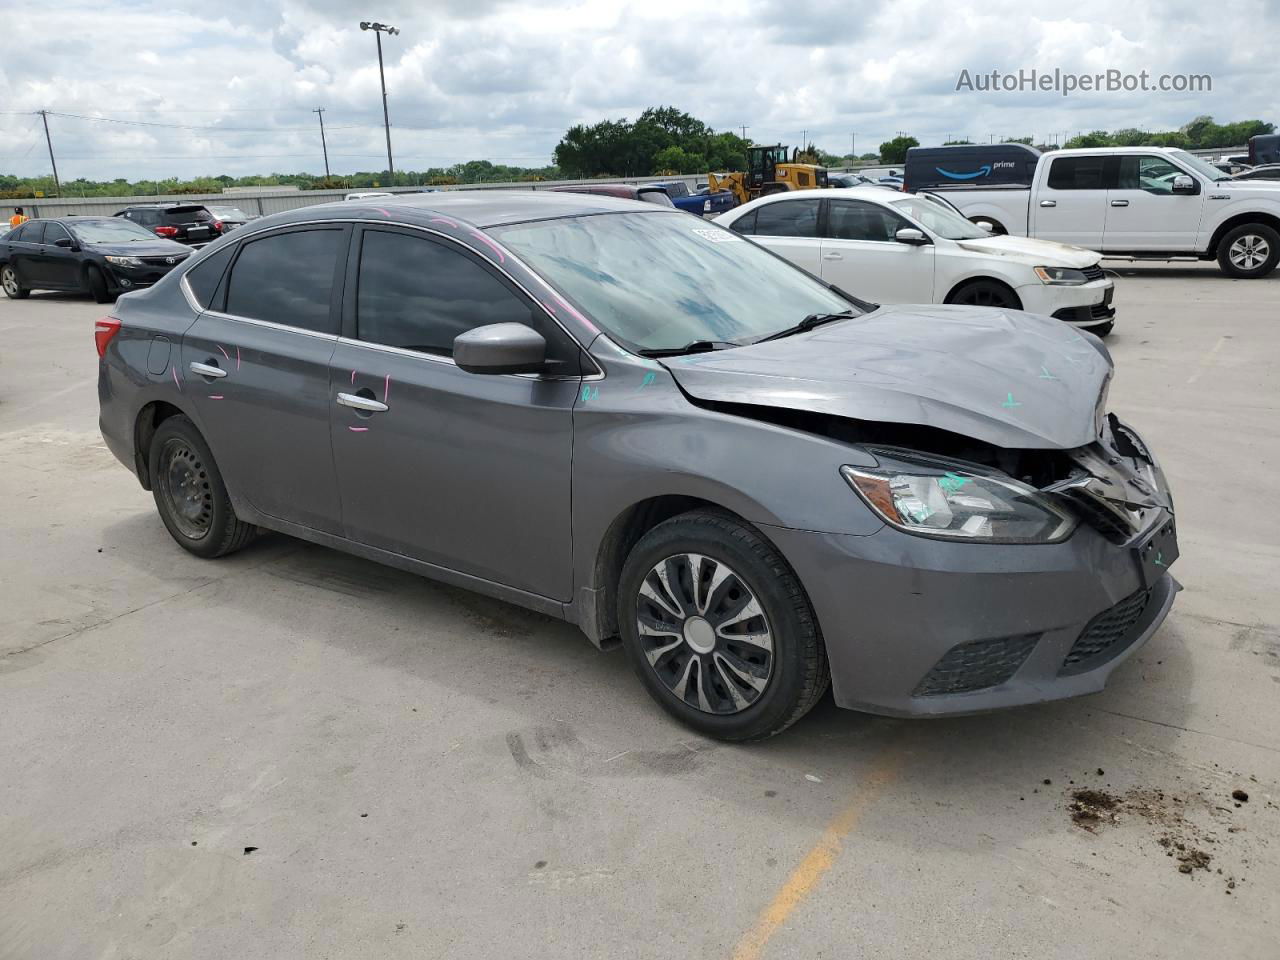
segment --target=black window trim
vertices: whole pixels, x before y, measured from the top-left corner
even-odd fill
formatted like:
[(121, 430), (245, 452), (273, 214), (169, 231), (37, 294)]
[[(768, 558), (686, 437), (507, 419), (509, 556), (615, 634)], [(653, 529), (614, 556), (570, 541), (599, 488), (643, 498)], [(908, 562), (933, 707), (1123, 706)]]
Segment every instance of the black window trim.
[(456, 366), (453, 357), (407, 349), (358, 339), (357, 310), (359, 263), (364, 234), (371, 231), (404, 234), (439, 243), (476, 263), (530, 308), (530, 313), (537, 311), (566, 338), (569, 345), (576, 346), (580, 355), (580, 372), (565, 375), (527, 374), (503, 374), (524, 379), (562, 380), (594, 379), (603, 378), (603, 372), (578, 339), (547, 309), (543, 303), (515, 278), (472, 248), (443, 233), (416, 225), (397, 222), (364, 220), (354, 222), (353, 234), (348, 247), (341, 319), (338, 340), (343, 343)]
[(898, 243), (895, 239), (877, 240), (854, 240), (836, 237), (831, 234), (830, 209), (832, 204), (860, 204), (879, 209), (890, 216), (902, 221), (909, 228), (921, 230), (932, 245), (933, 239), (932, 232), (906, 215), (892, 208), (891, 204), (878, 202), (862, 197), (830, 197), (823, 200), (823, 212), (820, 239), (843, 242), (862, 243)]
[[(226, 281), (229, 274), (229, 268), (238, 255), (239, 237), (236, 240), (216, 249), (210, 249), (212, 244), (202, 247), (200, 251), (185, 258), (179, 281), (179, 286), (192, 310), (198, 313), (210, 313), (226, 318), (231, 317), (224, 312), (226, 293)], [(188, 281), (188, 274), (224, 249), (231, 249), (231, 254), (221, 273), (208, 307), (200, 303)]]
[[(1118, 189), (1120, 161), (1123, 154), (1083, 154), (1055, 155), (1049, 154), (1050, 167), (1044, 182), (1044, 189), (1067, 193), (1082, 192), (1086, 190), (1108, 191)], [(1087, 159), (1098, 159), (1102, 161), (1102, 169), (1101, 184), (1097, 187), (1078, 188), (1074, 187), (1054, 187), (1049, 183), (1054, 171), (1053, 164), (1070, 160), (1085, 160)]]
[[(42, 242), (46, 245), (52, 245), (52, 243), (46, 239), (48, 235), (50, 226), (56, 227), (62, 230), (63, 234), (74, 242), (76, 240), (66, 225), (56, 220), (46, 220), (44, 233), (42, 237)], [(60, 238), (54, 237), (55, 241)]]
[[(344, 236), (336, 258), (330, 304), (330, 327), (340, 331), (341, 309), (346, 263), (353, 229), (350, 221), (322, 220), (296, 224), (290, 224), (258, 231), (250, 237), (237, 238), (238, 248), (234, 252), (215, 291), (214, 302), (222, 306), (221, 311), (197, 306), (198, 312), (236, 321), (287, 331), (327, 340), (337, 340), (340, 334), (311, 330), (303, 327), (234, 314), (226, 312), (226, 288), (239, 258), (251, 243), (279, 235), (297, 232), (309, 232), (316, 229), (332, 229), (342, 231)], [(190, 303), (199, 305), (188, 287), (183, 287)]]
[[(791, 195), (797, 193), (803, 194), (812, 192), (809, 190), (802, 191), (787, 191), (786, 195), (756, 207), (757, 221), (750, 236), (778, 239), (808, 239), (819, 240), (823, 239), (828, 198), (820, 195), (816, 197)], [(794, 203), (817, 202), (815, 225), (815, 234), (811, 236), (764, 234), (758, 233), (758, 215), (759, 211), (789, 202)]]

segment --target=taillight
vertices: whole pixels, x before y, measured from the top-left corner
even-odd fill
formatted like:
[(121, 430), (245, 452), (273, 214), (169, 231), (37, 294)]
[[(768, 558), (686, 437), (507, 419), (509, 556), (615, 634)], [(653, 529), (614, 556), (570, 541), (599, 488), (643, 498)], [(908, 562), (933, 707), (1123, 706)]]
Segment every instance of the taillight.
[(172, 226), (158, 226), (154, 228), (154, 233), (163, 237), (173, 237), (177, 235), (178, 229)]
[(121, 321), (117, 318), (108, 316), (96, 321), (94, 334), (98, 357), (103, 357), (110, 342), (121, 329)]
[(224, 227), (223, 223), (219, 220), (215, 220), (213, 224), (214, 228), (220, 233), (223, 231)]

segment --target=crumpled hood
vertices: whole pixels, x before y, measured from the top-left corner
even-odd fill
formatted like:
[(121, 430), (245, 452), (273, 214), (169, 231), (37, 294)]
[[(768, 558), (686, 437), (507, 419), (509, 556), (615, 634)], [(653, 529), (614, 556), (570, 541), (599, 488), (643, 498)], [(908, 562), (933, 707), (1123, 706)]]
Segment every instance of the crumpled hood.
[(927, 425), (1010, 449), (1071, 449), (1091, 443), (1098, 435), (1099, 398), (1114, 366), (1099, 339), (1050, 318), (1004, 309), (953, 306), (895, 305), (882, 307), (866, 315), (824, 325), (811, 332), (749, 346), (662, 360), (683, 390), (696, 399), (784, 408), (879, 422)]
[(970, 240), (955, 241), (961, 248), (975, 252), (999, 255), (1015, 259), (1033, 266), (1057, 266), (1081, 269), (1098, 263), (1102, 254), (1083, 247), (1024, 237), (1002, 235)]

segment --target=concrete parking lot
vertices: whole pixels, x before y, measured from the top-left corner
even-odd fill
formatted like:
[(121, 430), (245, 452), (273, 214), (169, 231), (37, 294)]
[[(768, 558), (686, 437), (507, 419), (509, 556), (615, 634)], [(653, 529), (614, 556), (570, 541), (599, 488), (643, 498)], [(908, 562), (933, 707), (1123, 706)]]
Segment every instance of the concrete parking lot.
[(908, 722), (837, 711), (829, 700), (779, 739), (744, 748), (703, 740), (674, 724), (650, 702), (619, 653), (601, 654), (563, 623), (277, 535), (223, 561), (201, 562), (172, 544), (147, 495), (98, 437), (93, 321), (106, 310), (84, 299), (44, 294), (0, 307), (0, 958), (577, 958), (1066, 958), (1277, 957), (1280, 943), (1280, 281), (1229, 281), (1210, 264), (1111, 265), (1119, 273), (1111, 405), (1139, 428), (1162, 458), (1178, 501), (1182, 557), (1173, 570), (1186, 587), (1159, 634), (1094, 698), (974, 718)]

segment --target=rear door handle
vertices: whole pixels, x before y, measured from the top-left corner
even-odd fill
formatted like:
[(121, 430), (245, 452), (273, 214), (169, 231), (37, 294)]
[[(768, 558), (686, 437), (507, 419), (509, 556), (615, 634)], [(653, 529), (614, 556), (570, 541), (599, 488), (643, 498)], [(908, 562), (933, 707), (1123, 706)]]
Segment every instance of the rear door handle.
[(1109, 204), (1113, 207), (1126, 207), (1130, 204), (1128, 200), (1112, 200)]
[(842, 254), (835, 252), (828, 252), (823, 255), (823, 259), (827, 261), (838, 261), (843, 260)]
[(367, 412), (386, 412), (389, 408), (386, 404), (376, 400), (346, 393), (338, 393), (336, 402), (340, 405)]
[(219, 367), (193, 361), (190, 365), (191, 372), (201, 376), (213, 378), (222, 378), (227, 376), (227, 371), (223, 370)]
[(1052, 200), (1042, 200), (1039, 205), (1042, 207), (1056, 207), (1056, 201)]

